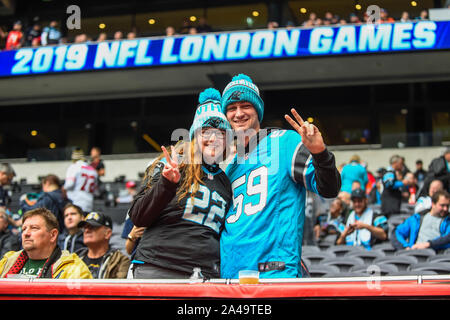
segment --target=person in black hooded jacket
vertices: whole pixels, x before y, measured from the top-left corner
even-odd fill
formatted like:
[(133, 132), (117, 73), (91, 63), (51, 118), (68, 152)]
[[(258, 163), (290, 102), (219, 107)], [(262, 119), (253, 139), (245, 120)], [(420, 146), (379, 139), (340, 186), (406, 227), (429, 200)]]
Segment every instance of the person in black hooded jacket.
[(424, 181), (423, 186), (420, 190), (418, 196), (427, 196), (429, 191), (429, 186), (433, 180), (440, 180), (443, 185), (443, 189), (450, 193), (450, 147), (447, 147), (443, 155), (436, 158), (432, 160), (429, 166), (427, 175)]

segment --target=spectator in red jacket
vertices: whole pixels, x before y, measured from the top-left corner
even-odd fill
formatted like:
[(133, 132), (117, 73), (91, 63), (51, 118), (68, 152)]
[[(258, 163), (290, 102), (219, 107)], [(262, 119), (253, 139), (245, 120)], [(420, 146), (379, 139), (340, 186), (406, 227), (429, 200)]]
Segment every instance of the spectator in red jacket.
[(16, 21), (18, 22), (14, 23), (13, 30), (11, 30), (8, 34), (6, 42), (6, 50), (14, 50), (20, 48), (22, 44), (23, 33), (22, 30), (22, 24), (20, 21)]

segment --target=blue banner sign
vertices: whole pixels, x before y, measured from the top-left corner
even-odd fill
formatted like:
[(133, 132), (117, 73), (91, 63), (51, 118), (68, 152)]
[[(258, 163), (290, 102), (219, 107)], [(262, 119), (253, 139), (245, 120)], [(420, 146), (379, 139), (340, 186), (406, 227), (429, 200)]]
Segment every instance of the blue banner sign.
[(300, 28), (271, 30), (260, 30), (167, 37), (143, 38), (132, 40), (111, 41), (39, 47), (0, 52), (0, 76), (9, 76), (112, 69), (121, 68), (131, 68), (187, 64), (211, 63), (244, 60), (273, 59), (339, 55), (450, 49), (450, 21), (420, 21), (418, 22), (354, 25), (348, 25), (307, 29)]

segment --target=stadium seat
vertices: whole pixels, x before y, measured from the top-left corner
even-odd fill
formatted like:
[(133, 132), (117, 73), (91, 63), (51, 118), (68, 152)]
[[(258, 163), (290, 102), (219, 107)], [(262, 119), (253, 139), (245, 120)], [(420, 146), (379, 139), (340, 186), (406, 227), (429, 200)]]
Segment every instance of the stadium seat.
[(416, 257), (418, 260), (418, 262), (424, 262), (428, 260), (431, 257), (436, 255), (435, 251), (432, 249), (420, 249), (410, 250), (405, 249), (395, 252), (395, 256), (403, 255), (412, 256)]
[(418, 275), (437, 275), (438, 273), (434, 271), (430, 270), (417, 270), (413, 271), (409, 270), (403, 270), (405, 271), (390, 272), (386, 275), (391, 276), (399, 276)]
[(396, 250), (392, 245), (390, 242), (382, 242), (384, 243), (377, 244), (372, 247), (372, 250), (382, 250), (385, 254), (387, 256), (394, 255), (396, 251)]
[(385, 264), (393, 264), (397, 266), (399, 270), (399, 271), (406, 270), (407, 270), (409, 266), (418, 263), (418, 259), (416, 257), (412, 256), (398, 255), (400, 256), (388, 256), (380, 258), (375, 259), (372, 263), (376, 265)]
[(332, 272), (328, 273), (323, 276), (325, 278), (331, 278), (350, 277), (365, 277), (369, 276), (365, 273), (363, 272), (352, 272), (348, 271), (350, 272), (340, 272), (336, 273)]
[(332, 253), (326, 252), (310, 252), (312, 253), (308, 253), (302, 254), (302, 258), (305, 259), (309, 260), (311, 264), (310, 263), (311, 266), (314, 265), (318, 264), (323, 260), (327, 258), (333, 258), (336, 256)]
[(104, 208), (102, 211), (103, 213), (111, 218), (113, 222), (120, 224), (124, 222), (129, 208), (129, 206), (119, 206), (117, 207), (112, 207)]
[(332, 235), (328, 235), (326, 236), (318, 242), (318, 245), (321, 250), (327, 250), (329, 247), (334, 246), (337, 239), (337, 235), (333, 234)]
[(345, 255), (350, 252), (364, 252), (367, 250), (363, 247), (359, 246), (336, 245), (335, 245), (328, 247), (326, 250), (326, 252), (330, 252), (334, 253), (336, 257), (340, 257)]
[(437, 254), (439, 255), (431, 256), (429, 257), (427, 261), (428, 262), (449, 262), (450, 264), (450, 254)]
[(414, 208), (415, 206), (408, 203), (402, 203), (401, 206), (401, 210), (400, 208), (401, 213), (409, 216), (413, 214), (414, 212)]
[(322, 277), (327, 274), (332, 273), (339, 273), (340, 271), (338, 267), (331, 265), (313, 265), (309, 270), (310, 276), (313, 277)]
[(388, 219), (389, 230), (393, 230), (396, 227), (402, 223), (406, 220), (408, 216), (406, 216), (403, 214), (397, 214), (395, 215), (391, 215)]
[(385, 253), (383, 251), (379, 250), (373, 250), (367, 251), (351, 251), (346, 254), (345, 257), (357, 257), (363, 259), (365, 265), (371, 264), (374, 260), (378, 258), (385, 257)]
[(336, 266), (339, 268), (340, 272), (348, 272), (351, 268), (355, 266), (364, 265), (364, 263), (363, 259), (355, 257), (337, 257), (333, 258), (327, 258), (321, 261), (320, 264), (323, 265), (331, 265)]
[(409, 267), (408, 271), (425, 271), (429, 270), (434, 271), (438, 274), (450, 274), (450, 263), (442, 262), (432, 262), (434, 263), (427, 262), (424, 262), (420, 263), (414, 264)]
[(321, 241), (318, 244), (318, 245), (321, 251), (325, 251), (330, 247), (334, 245), (335, 244), (331, 242)]
[(306, 254), (304, 253), (309, 253), (320, 252), (320, 248), (318, 246), (308, 245), (303, 245), (302, 248), (302, 255)]
[(388, 273), (393, 272), (399, 272), (398, 267), (393, 264), (391, 264), (385, 263), (387, 264), (373, 265), (362, 265), (353, 267), (349, 270), (352, 272), (362, 272), (366, 274), (366, 276), (375, 275), (377, 275), (373, 273), (376, 271), (379, 272), (381, 276), (387, 275)]
[(368, 206), (375, 212), (378, 213), (382, 212), (381, 211), (381, 205), (379, 204), (372, 204)]

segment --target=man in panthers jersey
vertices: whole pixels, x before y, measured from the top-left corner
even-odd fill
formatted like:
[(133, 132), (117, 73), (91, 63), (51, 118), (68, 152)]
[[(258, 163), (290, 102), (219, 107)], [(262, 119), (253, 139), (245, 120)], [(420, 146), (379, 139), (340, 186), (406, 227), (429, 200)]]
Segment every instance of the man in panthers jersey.
[(98, 175), (96, 170), (87, 163), (83, 151), (77, 147), (72, 153), (71, 157), (73, 162), (67, 170), (63, 188), (67, 193), (67, 197), (76, 205), (82, 208), (86, 214), (93, 211), (94, 193), (97, 187)]
[(301, 252), (305, 214), (306, 191), (309, 190), (327, 198), (337, 197), (341, 184), (340, 175), (336, 168), (334, 155), (328, 151), (317, 127), (303, 120), (295, 110), (291, 110), (295, 120), (286, 114), (286, 119), (295, 130), (261, 129), (260, 124), (263, 118), (264, 104), (259, 94), (259, 90), (250, 77), (239, 73), (225, 88), (222, 95), (222, 110), (231, 124), (237, 138), (237, 153), (225, 170), (232, 184), (233, 204), (226, 217), (225, 227), (221, 237), (221, 278), (237, 278), (240, 270), (259, 270), (261, 278), (286, 278), (302, 276)]

